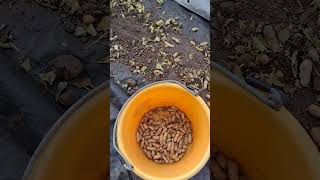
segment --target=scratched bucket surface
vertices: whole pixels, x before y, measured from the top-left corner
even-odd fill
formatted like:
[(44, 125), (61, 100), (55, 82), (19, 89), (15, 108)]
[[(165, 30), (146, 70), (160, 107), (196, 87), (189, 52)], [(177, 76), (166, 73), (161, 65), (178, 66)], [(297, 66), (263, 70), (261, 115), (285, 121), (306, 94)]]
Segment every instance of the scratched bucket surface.
[(251, 180), (320, 180), (320, 155), (311, 139), (295, 118), (283, 107), (278, 111), (271, 108), (258, 99), (253, 95), (227, 77), (225, 72), (215, 69), (211, 74), (214, 83), (210, 84), (214, 92), (212, 96), (213, 113), (213, 127), (212, 131), (213, 143), (217, 145), (220, 150), (229, 156), (235, 158)]
[[(206, 163), (210, 155), (210, 115), (209, 108), (201, 98), (200, 96), (193, 94), (185, 88), (177, 83), (162, 81), (142, 89), (129, 99), (120, 112), (117, 119), (118, 125), (116, 135), (117, 133), (117, 144), (122, 155), (133, 167), (133, 171), (139, 176), (144, 179), (160, 180), (183, 179), (187, 179), (198, 173)], [(193, 133), (193, 142), (182, 159), (176, 163), (170, 164), (158, 164), (147, 158), (140, 147), (136, 140), (136, 134), (140, 121), (145, 113), (152, 109), (162, 106), (175, 106), (182, 110), (188, 117), (192, 123)]]
[(109, 116), (109, 101), (108, 97), (107, 82), (90, 92), (69, 109), (55, 124), (40, 144), (29, 163), (24, 175), (23, 180), (104, 180), (108, 179), (109, 145), (108, 146), (109, 128), (108, 120)]

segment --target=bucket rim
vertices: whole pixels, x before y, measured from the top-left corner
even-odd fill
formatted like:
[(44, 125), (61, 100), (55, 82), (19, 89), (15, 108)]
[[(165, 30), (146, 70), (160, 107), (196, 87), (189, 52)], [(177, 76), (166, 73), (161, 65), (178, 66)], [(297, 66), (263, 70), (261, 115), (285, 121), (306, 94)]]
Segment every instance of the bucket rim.
[[(196, 91), (191, 87), (186, 86), (179, 82), (180, 81), (172, 80), (161, 80), (163, 81), (159, 81), (151, 83), (141, 88), (133, 94), (133, 95), (129, 97), (121, 108), (117, 116), (113, 129), (113, 136), (112, 140), (113, 146), (117, 152), (119, 158), (126, 170), (128, 170), (132, 172), (135, 172), (133, 165), (131, 164), (119, 149), (118, 145), (118, 141), (116, 137), (118, 130), (117, 132), (119, 121), (119, 119), (122, 113), (127, 106), (129, 102), (141, 92), (148, 88), (155, 85), (164, 84), (166, 83), (179, 85), (179, 86), (192, 95), (203, 100), (199, 95), (197, 91)], [(206, 163), (203, 164), (196, 167), (195, 168), (196, 170), (192, 173), (190, 173), (185, 176), (191, 177), (201, 170)], [(203, 158), (206, 162), (209, 160), (210, 154), (210, 146), (209, 144), (208, 151)], [(205, 104), (207, 106), (205, 106), (208, 110), (210, 116), (210, 111), (209, 107)]]

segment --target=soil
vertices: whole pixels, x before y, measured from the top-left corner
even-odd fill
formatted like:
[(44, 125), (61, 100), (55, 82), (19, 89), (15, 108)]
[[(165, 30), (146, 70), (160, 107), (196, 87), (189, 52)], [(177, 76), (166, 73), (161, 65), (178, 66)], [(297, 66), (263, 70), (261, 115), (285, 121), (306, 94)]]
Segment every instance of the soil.
[[(150, 25), (153, 25), (160, 20), (166, 21), (170, 17), (163, 16), (159, 16), (158, 12), (166, 12), (158, 5), (156, 5), (158, 11), (146, 10), (143, 16), (141, 13), (134, 12), (125, 15), (125, 19), (120, 14), (127, 12), (127, 7), (123, 5), (116, 5), (112, 10), (113, 15), (111, 22), (111, 38), (116, 37), (115, 39), (111, 41), (111, 64), (123, 64), (128, 66), (132, 72), (145, 78), (144, 81), (151, 82), (169, 79), (172, 80), (177, 80), (199, 91), (203, 98), (210, 100), (205, 96), (209, 94), (209, 86), (204, 89), (204, 81), (209, 82), (209, 51), (208, 46), (204, 48), (203, 52), (199, 52), (189, 41), (193, 41), (198, 45), (202, 42), (208, 42), (209, 38), (203, 38), (197, 41), (197, 39), (191, 38), (193, 36), (186, 37), (183, 32), (178, 32), (175, 28), (180, 25), (169, 25), (163, 28), (164, 33), (152, 33), (150, 30)], [(181, 31), (186, 29), (195, 34), (203, 34), (203, 32), (192, 32), (191, 27), (186, 26), (184, 22), (190, 21), (190, 16), (188, 19), (183, 21)], [(159, 37), (159, 42), (149, 42), (145, 45), (143, 45), (143, 38), (148, 39), (148, 38), (153, 39)], [(175, 46), (171, 48), (165, 46), (165, 41), (166, 41)], [(175, 61), (173, 56), (174, 52), (179, 54), (175, 57), (181, 59)], [(173, 37), (179, 39), (181, 43), (176, 43), (172, 38)], [(145, 17), (148, 12), (152, 12), (147, 21)], [(115, 75), (119, 72), (115, 72), (111, 68), (111, 76)], [(162, 50), (165, 55), (158, 55)], [(176, 19), (177, 23), (179, 24), (180, 19)], [(192, 54), (193, 58), (189, 58), (190, 54)], [(121, 50), (116, 50), (118, 46)], [(145, 1), (144, 4), (149, 5)], [(199, 31), (204, 31), (200, 29)]]
[[(313, 29), (314, 37), (318, 36), (319, 23), (317, 23), (318, 15), (318, 9), (312, 5), (310, 0), (284, 1), (278, 1), (274, 0), (270, 1), (257, 0), (253, 1), (244, 0), (238, 1), (219, 1), (217, 0), (212, 2), (212, 17), (211, 27), (213, 27), (212, 38), (213, 60), (227, 67), (230, 71), (235, 72), (235, 67), (239, 67), (240, 63), (237, 58), (230, 57), (235, 55), (235, 47), (242, 44), (243, 38), (253, 36), (261, 36), (262, 33), (252, 32), (244, 32), (239, 29), (239, 22), (251, 23), (249, 22), (255, 22), (254, 31), (260, 23), (264, 27), (271, 24), (276, 30), (278, 26), (285, 27), (298, 27), (298, 33), (303, 31), (307, 28)], [(268, 75), (273, 69), (280, 70), (284, 75), (280, 80), (280, 87), (274, 84), (275, 87), (285, 92), (289, 95), (289, 102), (286, 106), (289, 111), (297, 118), (304, 128), (308, 131), (313, 127), (320, 126), (320, 121), (305, 111), (306, 107), (315, 102), (316, 97), (320, 94), (313, 88), (312, 81), (317, 76), (313, 74), (309, 87), (304, 88), (299, 85), (297, 87), (297, 80), (299, 83), (299, 78), (294, 77), (291, 65), (291, 57), (294, 50), (298, 50), (298, 72), (299, 70), (299, 65), (303, 59), (307, 58), (307, 52), (309, 47), (311, 46), (307, 39), (307, 35), (303, 35), (300, 39), (291, 36), (295, 33), (295, 29), (291, 29), (291, 35), (287, 42), (281, 45), (281, 51), (276, 53), (271, 51), (266, 52), (270, 58), (270, 62), (265, 65), (257, 65), (255, 61), (252, 61), (254, 67), (242, 67), (242, 76), (239, 77), (252, 76), (263, 73)], [(231, 37), (231, 45), (225, 45), (225, 39)], [(230, 25), (224, 25), (229, 19)], [(251, 51), (248, 53), (256, 53)]]

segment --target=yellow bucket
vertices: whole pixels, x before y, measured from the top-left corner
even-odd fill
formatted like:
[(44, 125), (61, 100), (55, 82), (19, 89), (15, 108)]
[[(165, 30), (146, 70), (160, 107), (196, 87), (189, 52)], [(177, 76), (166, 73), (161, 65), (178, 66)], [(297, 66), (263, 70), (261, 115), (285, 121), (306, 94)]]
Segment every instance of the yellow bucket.
[(283, 107), (276, 111), (265, 104), (243, 88), (238, 85), (217, 68), (211, 74), (214, 83), (211, 84), (211, 89), (214, 89), (213, 98), (213, 103), (214, 117), (212, 134), (213, 142), (221, 150), (230, 156), (238, 160), (241, 166), (251, 180), (320, 180), (320, 156), (318, 151), (311, 139), (295, 118)]
[(70, 108), (54, 125), (43, 140), (32, 157), (24, 174), (22, 180), (105, 180), (109, 178), (109, 170), (108, 166), (109, 158), (109, 148), (108, 144), (109, 130), (108, 115), (109, 117), (109, 108), (107, 84), (106, 82), (89, 93)]
[[(210, 112), (208, 107), (201, 97), (197, 95), (182, 85), (175, 81), (161, 81), (145, 87), (140, 90), (128, 100), (121, 110), (118, 116), (114, 131), (114, 145), (126, 163), (125, 167), (144, 179), (155, 180), (178, 180), (187, 179), (193, 176), (202, 169), (208, 160), (210, 155)], [(157, 164), (147, 158), (140, 147), (136, 140), (136, 132), (141, 119), (145, 113), (154, 108), (164, 106), (170, 106), (172, 105), (178, 107), (188, 116), (191, 121), (193, 130), (193, 142), (182, 159), (176, 163), (170, 164)]]

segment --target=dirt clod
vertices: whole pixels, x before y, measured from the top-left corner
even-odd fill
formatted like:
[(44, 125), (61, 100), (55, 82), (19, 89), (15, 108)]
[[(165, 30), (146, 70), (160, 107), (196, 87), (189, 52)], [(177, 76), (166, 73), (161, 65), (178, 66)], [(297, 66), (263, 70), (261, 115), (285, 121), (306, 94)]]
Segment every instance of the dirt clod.
[(55, 68), (60, 69), (63, 71), (64, 78), (67, 80), (69, 80), (73, 79), (79, 75), (83, 70), (84, 68), (82, 62), (78, 59), (71, 55), (61, 55), (50, 61), (49, 64), (53, 65)]

